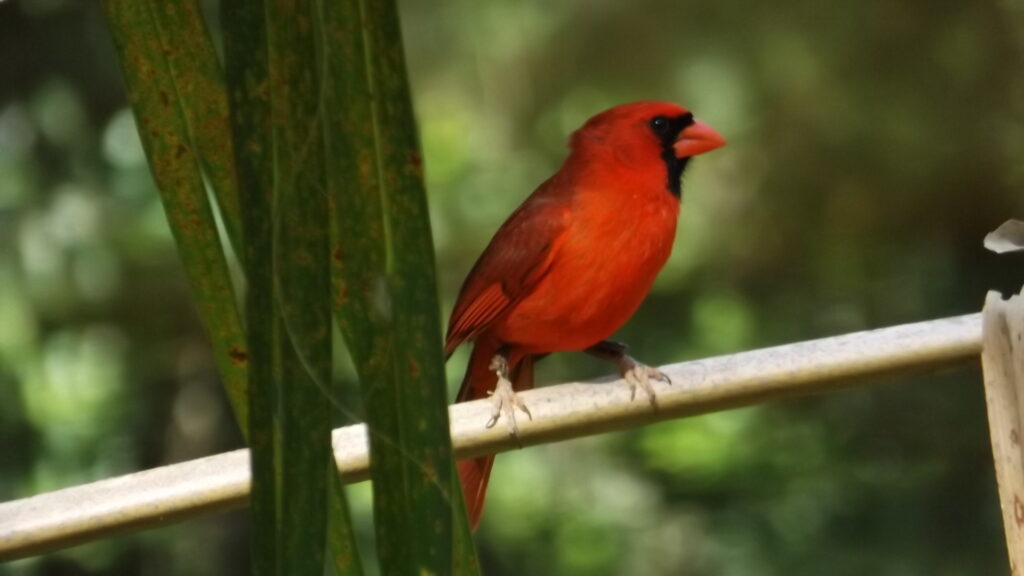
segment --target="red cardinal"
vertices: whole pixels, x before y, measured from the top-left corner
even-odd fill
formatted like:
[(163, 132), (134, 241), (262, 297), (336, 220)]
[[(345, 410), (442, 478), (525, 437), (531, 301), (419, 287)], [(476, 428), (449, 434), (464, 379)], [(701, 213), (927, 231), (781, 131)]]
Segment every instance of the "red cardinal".
[[(558, 172), (533, 192), (499, 229), (465, 280), (449, 322), (445, 351), (447, 358), (465, 340), (476, 341), (457, 400), (461, 402), (493, 396), (495, 408), (490, 427), (503, 415), (515, 435), (514, 407), (530, 413), (514, 393), (533, 387), (533, 364), (547, 353), (579, 349), (616, 362), (632, 388), (642, 387), (654, 403), (650, 378), (668, 381), (665, 375), (626, 356), (624, 345), (605, 341), (632, 316), (648, 292), (672, 250), (681, 198), (681, 175), (692, 157), (724, 145), (724, 139), (680, 105), (658, 102), (641, 102), (614, 107), (591, 118), (570, 139), (570, 154)], [(494, 456), (458, 462), (471, 526), (478, 526)]]

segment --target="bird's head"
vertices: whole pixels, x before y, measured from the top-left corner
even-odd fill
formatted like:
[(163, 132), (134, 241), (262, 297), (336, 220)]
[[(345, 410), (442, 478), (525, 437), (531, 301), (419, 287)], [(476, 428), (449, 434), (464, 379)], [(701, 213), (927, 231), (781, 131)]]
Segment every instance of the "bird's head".
[(569, 144), (573, 154), (599, 161), (618, 163), (625, 169), (649, 175), (655, 173), (664, 174), (667, 169), (667, 188), (676, 196), (680, 196), (680, 178), (690, 158), (723, 146), (725, 139), (709, 126), (695, 119), (692, 113), (683, 107), (672, 103), (647, 101), (617, 106), (594, 116), (573, 134)]

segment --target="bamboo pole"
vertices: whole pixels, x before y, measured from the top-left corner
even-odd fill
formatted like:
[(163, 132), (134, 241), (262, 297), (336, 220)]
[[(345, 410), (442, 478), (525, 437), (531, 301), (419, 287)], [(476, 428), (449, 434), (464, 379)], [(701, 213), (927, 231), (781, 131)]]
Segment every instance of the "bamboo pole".
[(983, 348), (982, 355), (986, 401), (999, 496), (1012, 575), (1019, 575), (1024, 564), (1024, 452), (1020, 441), (1021, 425), (1024, 420), (1024, 319), (1024, 296), (1018, 295), (1004, 301), (998, 292), (988, 292), (983, 312)]
[[(490, 417), (491, 404), (485, 400), (451, 406), (450, 419), (455, 456), (463, 458), (626, 428), (790, 396), (829, 391), (868, 379), (974, 363), (981, 349), (981, 313), (855, 333), (660, 367), (674, 384), (655, 383), (657, 407), (648, 402), (641, 391), (634, 400), (623, 381), (560, 384), (525, 392), (521, 396), (532, 412), (532, 420), (519, 415), (519, 439), (511, 438), (503, 422), (489, 429), (484, 426)], [(238, 450), (0, 504), (0, 560), (39, 554), (118, 533), (170, 523), (212, 511), (243, 506), (249, 495), (248, 450)], [(367, 429), (357, 424), (333, 431), (334, 454), (340, 471), (350, 483), (368, 478)]]

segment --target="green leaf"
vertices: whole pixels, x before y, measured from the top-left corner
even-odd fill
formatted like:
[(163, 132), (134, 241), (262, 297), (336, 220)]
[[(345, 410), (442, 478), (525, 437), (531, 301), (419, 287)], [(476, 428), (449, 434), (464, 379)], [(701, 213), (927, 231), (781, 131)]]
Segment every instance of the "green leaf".
[(383, 469), (388, 484), (374, 487), (396, 492), (378, 500), (377, 533), (382, 558), (396, 558), (399, 564), (381, 567), (386, 573), (445, 574), (452, 570), (452, 461), (433, 247), (416, 125), (406, 73), (396, 1), (386, 0), (366, 3), (370, 48), (371, 74), (380, 96), (375, 100), (381, 182), (389, 241), (389, 282), (394, 304), (394, 403), (377, 409), (388, 410), (400, 441), (399, 449)]
[[(381, 531), (381, 501), (402, 496), (401, 478), (388, 463), (402, 457), (394, 401), (392, 304), (389, 293), (387, 270), (387, 238), (380, 192), (375, 129), (362, 28), (362, 16), (358, 0), (341, 0), (322, 3), (325, 73), (323, 91), (323, 123), (327, 157), (331, 159), (326, 168), (328, 196), (331, 202), (331, 263), (335, 316), (358, 371), (369, 430), (378, 542), (382, 549), (378, 556), (386, 574), (414, 573), (395, 569), (397, 556), (389, 556)], [(412, 543), (417, 536), (410, 532), (396, 537)]]
[[(179, 88), (191, 81), (188, 73), (176, 79), (169, 62), (186, 41), (161, 43), (161, 33), (149, 3), (130, 0), (105, 0), (103, 4), (120, 61), (128, 94), (136, 119), (141, 139), (196, 300), (198, 311), (212, 345), (217, 363), (237, 419), (243, 430), (247, 429), (248, 412), (246, 395), (248, 358), (240, 317), (225, 258), (204, 184), (197, 154), (189, 135), (185, 101)], [(183, 38), (189, 27), (179, 30), (168, 23), (164, 32), (169, 38)]]
[[(295, 344), (303, 353), (304, 363), (322, 384), (330, 376), (330, 302), (327, 254), (326, 201), (322, 192), (322, 151), (272, 156), (275, 135), (281, 142), (301, 140), (317, 145), (320, 135), (307, 127), (304, 135), (294, 123), (316, 109), (310, 102), (318, 93), (314, 85), (290, 86), (280, 59), (289, 52), (281, 46), (292, 32), (277, 29), (276, 91), (271, 89), (267, 31), (268, 17), (263, 1), (225, 0), (224, 5), (226, 67), (230, 92), (239, 181), (246, 194), (244, 206), (250, 291), (248, 302), (250, 340), (263, 352), (252, 362), (258, 390), (262, 419), (252, 432), (253, 460), (254, 569), (261, 574), (288, 574), (316, 565), (323, 537), (322, 481), (327, 481), (328, 542), (339, 575), (357, 575), (362, 573), (342, 484), (329, 451), (328, 407), (313, 379), (303, 372), (285, 378), (280, 371), (298, 369), (298, 358), (280, 341), (278, 304), (284, 304)], [(274, 297), (275, 255), (281, 252), (279, 285), (286, 294)], [(313, 501), (281, 505), (285, 498), (298, 499), (306, 491), (317, 495)], [(265, 411), (274, 398), (282, 398), (277, 419)], [(277, 97), (277, 117), (271, 129), (271, 92)], [(282, 186), (276, 203), (273, 196), (275, 172)], [(309, 518), (294, 507), (320, 507)], [(298, 26), (299, 19), (278, 19), (278, 24)], [(300, 556), (308, 551), (308, 542), (318, 549), (309, 557)], [(305, 218), (312, 214), (315, 229), (308, 229)], [(317, 469), (316, 461), (326, 462), (328, 470)], [(273, 238), (275, 223), (279, 241), (275, 249)], [(307, 407), (312, 420), (303, 419)], [(312, 168), (309, 176), (302, 175), (305, 168)], [(272, 361), (277, 357), (285, 366)]]
[(268, 2), (266, 12), (271, 125), (274, 141), (273, 259), (276, 301), (289, 336), (280, 353), (282, 378), (276, 383), (279, 401), (278, 426), (282, 446), (277, 472), (282, 482), (278, 496), (279, 574), (316, 574), (323, 570), (326, 521), (328, 472), (334, 469), (330, 441), (330, 406), (325, 397), (331, 375), (331, 325), (327, 198), (324, 192), (324, 144), (318, 115), (320, 94), (316, 52), (317, 28), (313, 25), (314, 5), (310, 0), (295, 0), (291, 2)]
[[(330, 404), (326, 402), (307, 366), (310, 360), (300, 360), (292, 344), (295, 340), (309, 336), (290, 328), (291, 338), (280, 339), (281, 378), (276, 381), (279, 401), (277, 422), (281, 442), (275, 465), (280, 484), (277, 491), (278, 509), (276, 533), (278, 547), (278, 575), (320, 574), (324, 567), (328, 474), (336, 475), (330, 441)], [(310, 347), (311, 359), (318, 367), (325, 360)], [(327, 300), (306, 300), (312, 306), (326, 305)], [(330, 349), (328, 341), (326, 360), (329, 369)], [(281, 272), (285, 276), (294, 275), (285, 267)], [(292, 295), (277, 294), (279, 298), (293, 299)]]
[(366, 66), (359, 0), (340, 0), (323, 2), (325, 76), (323, 90), (324, 135), (328, 159), (326, 175), (331, 208), (331, 253), (334, 308), (342, 334), (359, 371), (365, 397), (371, 389), (364, 387), (370, 382), (382, 382), (390, 368), (390, 303), (387, 297), (387, 243), (380, 186), (371, 90)]
[(459, 576), (479, 576), (481, 572), (474, 543), (472, 531), (469, 524), (465, 503), (461, 490), (461, 482), (456, 469), (455, 462), (452, 462), (452, 492), (455, 496), (452, 501), (452, 508), (454, 521), (453, 530), (453, 566), (452, 573)]
[[(332, 292), (336, 318), (358, 370), (371, 433), (371, 451), (375, 462), (386, 461), (388, 441), (392, 432), (383, 431), (376, 415), (391, 410), (388, 397), (378, 391), (394, 386), (391, 369), (393, 349), (386, 262), (387, 242), (380, 194), (375, 132), (358, 0), (322, 2), (325, 74), (323, 81), (323, 128), (327, 154), (326, 179), (330, 206)], [(343, 572), (347, 556), (332, 547), (338, 572)], [(377, 488), (385, 484), (376, 465), (373, 476)], [(382, 489), (374, 488), (375, 501), (386, 496)], [(389, 558), (381, 558), (383, 564), (388, 564)]]
[[(325, 138), (330, 162), (327, 173), (332, 209), (332, 257), (336, 317), (359, 371), (370, 434), (376, 532), (383, 574), (444, 574), (452, 572), (452, 505), (462, 500), (453, 477), (432, 245), (418, 142), (403, 57), (396, 8), (393, 2), (360, 3), (356, 0), (324, 3), (326, 70), (324, 93)], [(471, 539), (460, 540), (460, 566), (476, 566)], [(460, 532), (469, 534), (462, 511)]]
[(158, 28), (162, 45), (182, 107), (191, 139), (218, 204), (230, 240), (240, 257), (244, 256), (238, 189), (228, 114), (228, 104), (223, 75), (212, 40), (201, 14), (200, 2), (196, 1), (169, 2), (157, 0), (148, 0)]
[(343, 481), (336, 468), (332, 466), (330, 477), (330, 484), (328, 494), (328, 532), (327, 536), (328, 548), (332, 557), (335, 573), (339, 576), (359, 576), (363, 574), (363, 569), (351, 522), (351, 515), (345, 494)]
[(231, 129), (239, 188), (242, 192), (241, 217), (245, 233), (244, 258), (247, 263), (246, 325), (250, 358), (248, 435), (253, 482), (250, 498), (252, 525), (251, 536), (252, 570), (256, 576), (271, 576), (278, 573), (278, 503), (281, 485), (276, 470), (280, 457), (274, 413), (277, 354), (280, 338), (273, 288), (272, 139), (269, 121), (269, 94), (266, 88), (268, 71), (264, 4), (261, 0), (224, 0), (222, 7), (225, 25), (224, 36), (226, 81), (229, 87)]
[[(333, 299), (340, 325), (359, 367), (371, 430), (378, 537), (383, 573), (443, 574), (452, 571), (452, 503), (460, 517), (459, 566), (473, 556), (454, 478), (448, 429), (432, 246), (415, 129), (394, 3), (372, 5), (366, 14), (358, 1), (313, 5), (316, 0), (270, 3), (225, 0), (225, 54), (231, 130), (226, 129), (224, 84), (197, 6), (105, 0), (148, 158), (184, 259), (239, 422), (249, 433), (253, 459), (254, 569), (258, 574), (306, 574), (322, 569), (324, 525), (339, 573), (361, 573), (344, 497), (329, 449), (329, 405), (324, 398), (330, 377), (330, 307)], [(229, 234), (246, 264), (248, 342), (243, 342), (240, 319), (204, 183), (203, 168), (218, 198)], [(321, 61), (328, 77), (323, 93), (317, 77)], [(374, 85), (383, 99), (374, 104)], [(325, 166), (325, 147), (334, 162)]]

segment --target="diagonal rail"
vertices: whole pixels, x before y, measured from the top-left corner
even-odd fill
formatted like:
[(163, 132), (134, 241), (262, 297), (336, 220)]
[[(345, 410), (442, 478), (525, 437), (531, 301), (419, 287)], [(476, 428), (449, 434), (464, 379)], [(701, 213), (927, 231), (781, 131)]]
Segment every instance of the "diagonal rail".
[[(568, 383), (529, 391), (522, 394), (534, 417), (519, 419), (520, 441), (511, 438), (502, 423), (490, 429), (485, 428), (492, 406), (485, 400), (452, 406), (449, 413), (455, 456), (462, 458), (644, 425), (650, 423), (756, 403), (782, 397), (824, 392), (885, 376), (932, 371), (956, 365), (977, 365), (981, 347), (981, 317), (980, 313), (860, 332), (660, 367), (675, 384), (656, 383), (657, 408), (640, 395), (632, 401), (626, 384)], [(248, 450), (235, 451), (149, 470), (0, 504), (0, 560), (8, 560), (60, 549), (118, 533), (167, 524), (202, 514), (246, 505), (250, 484)], [(339, 469), (349, 483), (368, 478), (367, 430), (360, 424), (333, 431), (333, 447)]]

